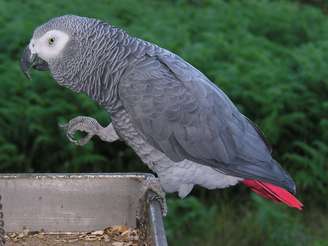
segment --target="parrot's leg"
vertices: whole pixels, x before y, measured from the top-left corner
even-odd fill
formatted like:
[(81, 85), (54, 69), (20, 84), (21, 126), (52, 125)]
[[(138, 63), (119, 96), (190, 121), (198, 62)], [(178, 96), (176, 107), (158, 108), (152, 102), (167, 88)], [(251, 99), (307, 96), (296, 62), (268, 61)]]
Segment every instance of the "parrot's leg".
[[(118, 140), (119, 138), (112, 124), (110, 124), (106, 127), (105, 128), (100, 125), (94, 118), (83, 116), (78, 116), (69, 121), (67, 124), (60, 125), (60, 127), (64, 128), (67, 136), (70, 141), (77, 145), (84, 145), (89, 142), (90, 139), (95, 135), (99, 136), (103, 141), (112, 142)], [(83, 138), (78, 140), (74, 139), (74, 135), (76, 131), (80, 131), (88, 133), (87, 134), (87, 136)]]

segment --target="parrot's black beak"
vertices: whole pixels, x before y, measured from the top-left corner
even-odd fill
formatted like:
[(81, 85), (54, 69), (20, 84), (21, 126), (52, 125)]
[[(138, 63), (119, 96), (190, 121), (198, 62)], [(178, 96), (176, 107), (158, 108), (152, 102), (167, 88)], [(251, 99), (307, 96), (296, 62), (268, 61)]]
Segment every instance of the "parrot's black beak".
[(31, 68), (43, 71), (48, 70), (48, 66), (47, 62), (42, 59), (35, 54), (31, 54), (29, 47), (27, 46), (24, 50), (23, 54), (21, 58), (20, 65), (23, 72), (29, 80), (30, 79), (31, 79), (30, 73), (29, 72)]

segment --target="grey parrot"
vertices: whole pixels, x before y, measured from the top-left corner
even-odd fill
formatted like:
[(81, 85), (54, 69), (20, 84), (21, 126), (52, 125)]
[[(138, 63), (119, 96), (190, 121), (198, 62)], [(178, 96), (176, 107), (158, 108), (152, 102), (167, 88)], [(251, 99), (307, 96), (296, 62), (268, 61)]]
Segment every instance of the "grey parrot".
[[(105, 22), (96, 19), (71, 15), (67, 15), (54, 18), (36, 28), (30, 41), (21, 58), (21, 68), (28, 77), (30, 68), (41, 70), (49, 70), (53, 78), (61, 85), (74, 91), (87, 94), (110, 114), (112, 121), (107, 127), (101, 127), (94, 118), (79, 116), (71, 120), (65, 127), (69, 139), (79, 145), (86, 144), (95, 134), (105, 141), (112, 142), (119, 139), (125, 141), (159, 178), (161, 187), (166, 192), (176, 192), (182, 198), (188, 195), (196, 184), (209, 189), (223, 188), (241, 183), (249, 187), (258, 194), (266, 198), (300, 209), (304, 206), (291, 193), (295, 194), (296, 190), (293, 180), (272, 157), (270, 146), (257, 126), (242, 114), (220, 88), (213, 83), (202, 73), (177, 55), (152, 43), (131, 36), (126, 32)], [(76, 141), (73, 136), (77, 130), (87, 132), (87, 137)]]

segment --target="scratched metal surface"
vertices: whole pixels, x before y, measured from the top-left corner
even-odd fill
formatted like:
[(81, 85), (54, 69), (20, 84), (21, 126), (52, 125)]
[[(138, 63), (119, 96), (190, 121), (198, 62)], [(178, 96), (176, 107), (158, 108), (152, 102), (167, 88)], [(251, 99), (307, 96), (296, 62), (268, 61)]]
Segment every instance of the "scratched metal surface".
[(0, 175), (0, 192), (2, 199), (5, 227), (5, 231), (10, 232), (20, 231), (24, 228), (31, 230), (42, 230), (56, 232), (63, 232), (68, 231), (72, 232), (87, 231), (102, 229), (111, 225), (126, 225), (130, 227), (136, 227), (136, 215), (139, 210), (140, 203), (139, 201), (142, 190), (142, 180), (153, 175), (149, 174), (122, 174), (118, 173), (116, 174), (4, 174)]
[(0, 246), (6, 245), (5, 244), (5, 238), (4, 240), (5, 234), (4, 227), (3, 214), (2, 209), (1, 198), (1, 194), (0, 196)]
[(163, 220), (162, 219), (161, 206), (158, 200), (155, 200), (151, 198), (152, 194), (151, 192), (148, 192), (148, 199), (149, 203), (148, 214), (149, 225), (148, 227), (152, 236), (151, 238), (153, 245), (160, 246), (167, 246), (168, 244), (165, 232)]

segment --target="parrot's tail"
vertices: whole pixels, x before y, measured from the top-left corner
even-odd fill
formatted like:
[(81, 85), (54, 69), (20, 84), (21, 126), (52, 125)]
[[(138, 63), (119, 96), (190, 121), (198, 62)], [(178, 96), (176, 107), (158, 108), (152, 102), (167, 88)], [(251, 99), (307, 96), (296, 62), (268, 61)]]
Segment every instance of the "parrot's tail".
[(267, 199), (283, 203), (291, 207), (296, 208), (300, 210), (302, 210), (303, 205), (299, 200), (286, 190), (272, 184), (257, 180), (250, 179), (246, 179), (242, 181), (242, 183), (247, 186), (253, 191), (259, 195)]

